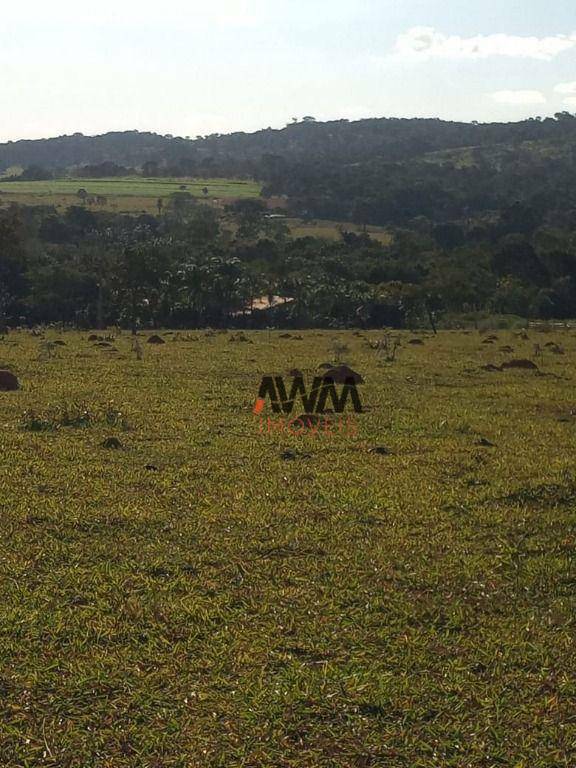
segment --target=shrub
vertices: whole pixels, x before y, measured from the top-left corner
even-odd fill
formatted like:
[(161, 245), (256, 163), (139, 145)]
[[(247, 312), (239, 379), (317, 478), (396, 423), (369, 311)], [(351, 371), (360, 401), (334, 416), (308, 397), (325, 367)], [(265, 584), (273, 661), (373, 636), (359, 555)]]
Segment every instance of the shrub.
[(35, 432), (50, 431), (55, 431), (62, 428), (87, 428), (100, 424), (121, 429), (125, 431), (130, 428), (126, 415), (111, 402), (103, 406), (91, 407), (77, 403), (67, 403), (40, 413), (33, 409), (24, 411), (21, 422), (21, 427), (26, 430)]

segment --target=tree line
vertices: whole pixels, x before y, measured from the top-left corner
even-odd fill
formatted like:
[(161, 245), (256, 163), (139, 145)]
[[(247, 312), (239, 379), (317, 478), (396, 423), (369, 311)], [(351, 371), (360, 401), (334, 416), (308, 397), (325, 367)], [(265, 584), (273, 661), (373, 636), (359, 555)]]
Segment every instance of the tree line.
[[(444, 316), (482, 311), (538, 318), (566, 318), (576, 316), (576, 238), (571, 219), (546, 215), (541, 208), (515, 201), (487, 219), (455, 219), (435, 223), (424, 216), (413, 218), (405, 225), (390, 227), (391, 243), (383, 244), (362, 233), (342, 230), (337, 240), (292, 237), (284, 219), (271, 218), (261, 200), (239, 200), (223, 214), (191, 197), (172, 201), (157, 215), (130, 216), (91, 210), (76, 204), (62, 213), (50, 207), (11, 206), (0, 209), (0, 324), (5, 327), (60, 322), (82, 327), (105, 326), (109, 324), (184, 327), (226, 326), (329, 327), (400, 327), (438, 322)], [(255, 310), (255, 299), (276, 296), (291, 300), (268, 309)]]

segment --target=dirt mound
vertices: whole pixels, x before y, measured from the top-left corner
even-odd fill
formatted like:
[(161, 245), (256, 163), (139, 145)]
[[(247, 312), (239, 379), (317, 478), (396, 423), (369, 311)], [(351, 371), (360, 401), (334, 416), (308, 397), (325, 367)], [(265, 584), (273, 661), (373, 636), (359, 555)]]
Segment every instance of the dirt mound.
[(480, 366), (480, 370), (495, 372), (500, 372), (509, 369), (539, 370), (538, 366), (532, 361), (527, 359), (514, 359), (503, 362), (501, 365), (488, 364)]
[(20, 385), (17, 377), (10, 371), (4, 370), (0, 370), (0, 391), (15, 391), (19, 389)]
[(229, 342), (244, 343), (253, 343), (252, 340), (247, 337), (244, 333), (240, 332), (236, 334), (232, 334), (229, 339)]
[(513, 369), (539, 370), (537, 365), (532, 361), (528, 359), (514, 359), (504, 362), (501, 366), (501, 370)]
[(410, 339), (408, 342), (408, 344), (413, 345), (424, 345), (424, 341), (418, 338), (413, 338), (415, 339)]
[(149, 344), (153, 344), (158, 345), (164, 344), (167, 342), (160, 336), (155, 334), (155, 335), (150, 336), (147, 340), (148, 345)]
[(324, 378), (328, 378), (334, 381), (334, 383), (341, 384), (346, 384), (351, 380), (355, 383), (364, 383), (363, 377), (348, 366), (343, 364), (342, 365), (336, 366), (326, 370), (324, 374)]
[(390, 451), (387, 447), (383, 446), (376, 446), (369, 449), (369, 453), (373, 454), (382, 455), (390, 455)]
[(119, 450), (123, 447), (121, 442), (118, 438), (114, 437), (107, 437), (101, 444), (102, 447), (108, 449)]
[(495, 444), (483, 437), (481, 437), (481, 438), (477, 440), (475, 444), (478, 446), (483, 447), (495, 447)]
[(299, 458), (312, 458), (310, 453), (295, 451), (288, 449), (279, 454), (281, 459), (287, 461), (291, 461), (295, 460)]

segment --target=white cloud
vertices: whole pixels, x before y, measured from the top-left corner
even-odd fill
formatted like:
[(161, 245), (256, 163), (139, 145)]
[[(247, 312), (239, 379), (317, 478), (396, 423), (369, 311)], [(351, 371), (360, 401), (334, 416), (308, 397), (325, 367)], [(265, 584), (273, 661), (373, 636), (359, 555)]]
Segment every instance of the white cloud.
[(547, 100), (544, 94), (539, 91), (531, 90), (507, 91), (497, 91), (491, 94), (491, 98), (496, 102), (501, 104), (521, 106), (546, 104)]
[(576, 95), (576, 82), (571, 82), (567, 83), (561, 83), (555, 86), (554, 91), (559, 94), (566, 95)]
[(572, 82), (561, 83), (557, 84), (554, 88), (554, 92), (561, 95), (566, 96), (563, 100), (563, 104), (569, 107), (576, 107), (576, 81)]
[(497, 56), (537, 59), (549, 61), (563, 52), (576, 48), (576, 33), (538, 38), (533, 36), (519, 36), (504, 34), (476, 35), (468, 38), (456, 35), (447, 35), (438, 31), (433, 27), (414, 27), (397, 38), (395, 49), (396, 54), (405, 57), (420, 59), (437, 58), (453, 58), (480, 59)]

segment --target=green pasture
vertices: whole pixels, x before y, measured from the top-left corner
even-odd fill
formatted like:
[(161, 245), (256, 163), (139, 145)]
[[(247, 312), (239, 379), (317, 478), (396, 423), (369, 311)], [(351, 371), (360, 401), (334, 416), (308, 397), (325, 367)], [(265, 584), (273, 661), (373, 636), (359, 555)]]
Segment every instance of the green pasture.
[[(228, 332), (160, 332), (166, 343), (152, 346), (141, 332), (136, 352), (128, 332), (108, 331), (113, 338), (89, 341), (88, 334), (50, 329), (38, 335), (18, 330), (0, 340), (0, 367), (18, 375), (22, 389), (0, 393), (0, 764), (5, 768), (381, 768), (572, 768), (576, 763), (576, 464), (576, 334), (572, 331), (497, 332), (491, 341), (477, 332), (401, 333), (394, 363), (373, 347), (384, 333), (306, 331), (300, 338), (276, 331), (246, 332), (246, 341)], [(261, 377), (299, 368), (308, 379), (336, 355), (362, 374), (363, 412), (356, 417), (357, 434), (268, 434), (252, 411)], [(533, 359), (537, 369), (485, 370), (511, 359)]]
[(0, 179), (0, 195), (45, 198), (64, 196), (76, 196), (79, 189), (84, 189), (91, 196), (101, 196), (113, 198), (135, 197), (140, 198), (165, 198), (176, 192), (186, 191), (197, 197), (205, 197), (203, 189), (208, 188), (208, 198), (237, 198), (256, 197), (260, 195), (260, 185), (252, 181), (217, 179), (168, 179), (131, 177), (126, 178), (92, 179), (74, 178), (45, 181), (9, 182)]

